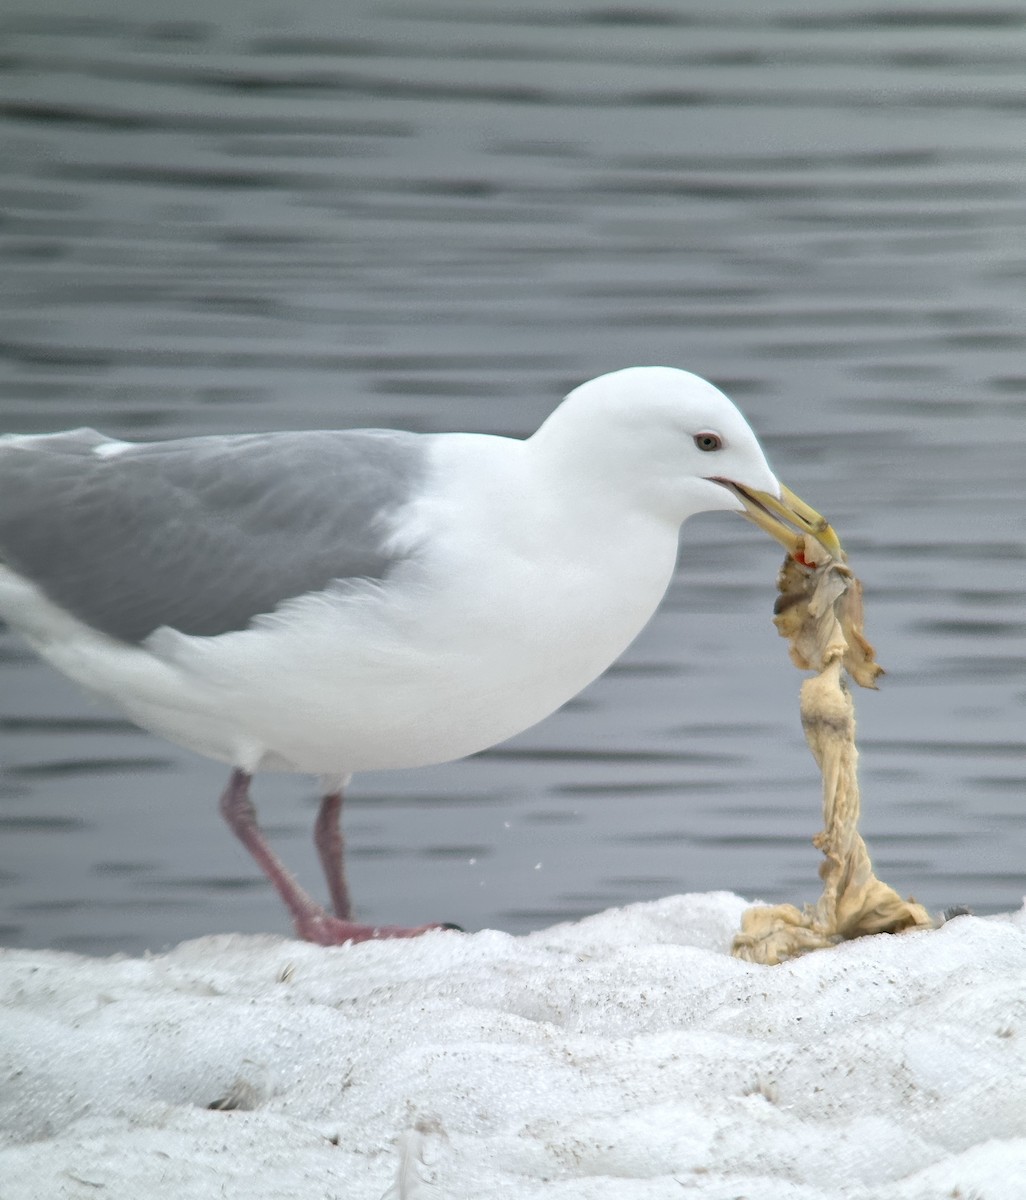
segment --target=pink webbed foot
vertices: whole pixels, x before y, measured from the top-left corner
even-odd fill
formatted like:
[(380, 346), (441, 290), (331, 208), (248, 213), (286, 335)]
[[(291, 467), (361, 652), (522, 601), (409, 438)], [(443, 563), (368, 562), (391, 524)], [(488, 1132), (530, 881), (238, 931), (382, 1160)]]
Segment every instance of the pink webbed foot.
[(443, 929), (457, 929), (456, 925), (430, 924), (414, 927), (387, 925), (368, 925), (338, 918), (316, 907), (311, 911), (294, 915), (294, 926), (298, 936), (304, 940), (326, 946), (340, 945), (349, 942), (417, 937), (429, 931)]
[(230, 827), (265, 873), (291, 914), (297, 935), (304, 940), (327, 946), (372, 940), (416, 937), (434, 929), (458, 929), (454, 925), (430, 924), (413, 927), (362, 924), (350, 920), (350, 902), (344, 867), (344, 842), (340, 826), (342, 799), (340, 791), (323, 798), (315, 829), (315, 839), (335, 909), (334, 916), (319, 906), (298, 884), (271, 849), (257, 824), (255, 811), (249, 796), (250, 775), (236, 768), (221, 798), (221, 811)]

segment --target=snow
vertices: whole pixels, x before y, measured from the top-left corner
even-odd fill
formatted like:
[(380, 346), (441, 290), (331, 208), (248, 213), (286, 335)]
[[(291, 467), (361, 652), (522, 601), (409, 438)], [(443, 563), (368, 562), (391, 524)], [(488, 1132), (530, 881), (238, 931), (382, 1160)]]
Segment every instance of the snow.
[(862, 939), (772, 968), (743, 963), (727, 953), (745, 901), (729, 894), (672, 896), (517, 938), (494, 931), (325, 948), (269, 936), (208, 936), (154, 957), (93, 959), (49, 951), (9, 950), (0, 954), (0, 1135), (0, 1196), (5, 1200), (136, 1198), (283, 1200), (492, 1200), (653, 1200), (676, 1196), (728, 1200), (1022, 1200), (1026, 1195), (1026, 912), (998, 918), (957, 917), (938, 930)]

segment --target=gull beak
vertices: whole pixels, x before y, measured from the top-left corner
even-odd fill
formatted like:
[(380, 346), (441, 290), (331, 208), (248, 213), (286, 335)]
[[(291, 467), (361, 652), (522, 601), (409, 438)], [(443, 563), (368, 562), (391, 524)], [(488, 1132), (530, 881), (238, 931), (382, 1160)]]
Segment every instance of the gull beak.
[(720, 478), (715, 480), (733, 493), (744, 506), (744, 516), (778, 541), (794, 556), (806, 553), (799, 543), (805, 538), (813, 538), (830, 557), (843, 562), (846, 558), (836, 533), (823, 516), (782, 485), (779, 499), (767, 492), (745, 488), (732, 481)]

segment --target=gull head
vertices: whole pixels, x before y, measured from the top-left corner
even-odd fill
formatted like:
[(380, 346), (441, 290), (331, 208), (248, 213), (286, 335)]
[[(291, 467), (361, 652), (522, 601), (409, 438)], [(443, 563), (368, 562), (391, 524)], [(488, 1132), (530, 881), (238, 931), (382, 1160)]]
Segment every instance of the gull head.
[(689, 372), (665, 366), (630, 367), (594, 378), (573, 390), (531, 439), (541, 458), (557, 470), (568, 487), (586, 490), (598, 504), (600, 497), (650, 511), (678, 524), (699, 512), (723, 510), (740, 512), (791, 549), (798, 535), (785, 522), (817, 537), (832, 553), (841, 551), (835, 535), (823, 518), (778, 482), (751, 427), (730, 399), (711, 383)]

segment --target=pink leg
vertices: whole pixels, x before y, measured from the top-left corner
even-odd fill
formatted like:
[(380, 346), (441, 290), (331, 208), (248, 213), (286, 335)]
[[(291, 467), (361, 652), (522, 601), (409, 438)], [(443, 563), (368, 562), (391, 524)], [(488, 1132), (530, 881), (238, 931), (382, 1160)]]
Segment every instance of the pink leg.
[(335, 915), (340, 918), (348, 920), (351, 915), (351, 904), (344, 863), (345, 843), (340, 822), (343, 796), (341, 791), (323, 796), (315, 826), (315, 843), (330, 892)]
[[(268, 844), (257, 823), (255, 809), (249, 797), (250, 775), (235, 768), (220, 801), (221, 812), (230, 827), (264, 872), (290, 911), (298, 937), (323, 945), (333, 945), (375, 939), (415, 937), (429, 930), (443, 927), (436, 925), (413, 927), (363, 925), (326, 912), (301, 888)], [(340, 898), (349, 903), (342, 876), (340, 892), (333, 884), (333, 899), (337, 905)], [(318, 821), (318, 850), (320, 845), (322, 819), (330, 821), (331, 805), (326, 819), (323, 806)], [(340, 833), (337, 840), (338, 864), (341, 869), (342, 840)], [(323, 862), (326, 853), (334, 865), (334, 849), (321, 850)]]

